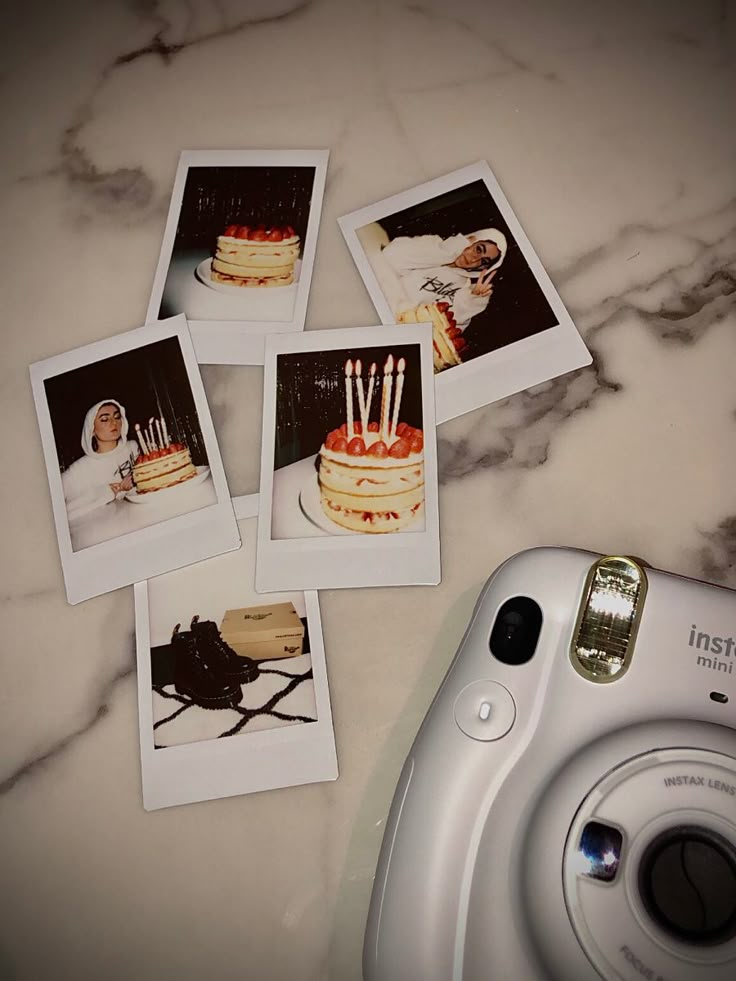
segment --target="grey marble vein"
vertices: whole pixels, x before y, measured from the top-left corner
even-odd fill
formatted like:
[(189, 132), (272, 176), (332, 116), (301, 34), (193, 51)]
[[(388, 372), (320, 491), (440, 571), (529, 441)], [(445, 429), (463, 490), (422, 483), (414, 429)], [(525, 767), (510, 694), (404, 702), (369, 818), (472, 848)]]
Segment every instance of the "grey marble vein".
[(590, 407), (602, 394), (615, 394), (623, 389), (620, 384), (606, 377), (601, 357), (594, 352), (594, 360), (591, 366), (562, 376), (503, 400), (478, 412), (469, 431), (459, 438), (445, 437), (441, 429), (438, 438), (439, 479), (441, 486), (485, 469), (525, 471), (543, 465), (550, 456), (552, 442), (568, 419)]
[(471, 36), (473, 40), (482, 44), (492, 52), (503, 59), (509, 67), (501, 70), (489, 71), (487, 78), (495, 78), (512, 72), (530, 74), (545, 81), (554, 82), (560, 82), (559, 76), (553, 72), (539, 71), (529, 63), (512, 52), (497, 36), (492, 38), (486, 37), (480, 30), (480, 21), (476, 20), (473, 24), (466, 23), (459, 14), (445, 10), (440, 11), (419, 3), (412, 2), (403, 4), (406, 10), (433, 20), (450, 24)]
[(313, 0), (298, 0), (291, 9), (274, 13), (265, 13), (261, 15), (240, 17), (228, 24), (224, 10), (219, 12), (224, 23), (217, 27), (197, 33), (180, 41), (167, 41), (163, 35), (171, 31), (173, 25), (158, 13), (157, 4), (153, 5), (152, 16), (158, 25), (158, 29), (149, 43), (118, 56), (113, 63), (113, 68), (131, 63), (142, 57), (153, 55), (157, 56), (167, 63), (175, 56), (189, 48), (235, 34), (245, 29), (292, 19), (312, 5)]
[[(86, 719), (72, 731), (60, 738), (39, 755), (25, 761), (0, 781), (0, 797), (10, 792), (22, 780), (33, 776), (62, 755), (82, 737), (92, 731), (103, 718), (109, 713), (111, 700), (118, 685), (133, 675), (135, 671), (135, 657), (132, 651), (129, 661), (104, 682), (100, 690), (91, 700), (94, 707), (89, 711)], [(135, 640), (131, 637), (131, 649)]]
[(717, 0), (715, 7), (715, 15), (714, 34), (720, 49), (720, 64), (725, 65), (729, 64), (734, 60), (736, 32), (736, 14), (732, 3), (728, 0)]
[(140, 219), (140, 212), (149, 209), (154, 198), (154, 183), (141, 167), (120, 167), (105, 171), (94, 164), (91, 157), (78, 140), (79, 134), (88, 120), (88, 113), (84, 110), (73, 124), (65, 129), (60, 147), (61, 162), (58, 169), (73, 189), (83, 191), (95, 208), (108, 213), (113, 213), (118, 217), (134, 212), (136, 221)]
[(648, 309), (641, 294), (654, 289), (673, 278), (674, 269), (666, 269), (643, 287), (638, 287), (619, 296), (609, 297), (588, 311), (577, 311), (571, 305), (570, 312), (589, 344), (601, 330), (628, 317), (635, 317), (659, 340), (672, 344), (690, 345), (700, 339), (710, 328), (719, 323), (736, 307), (736, 266), (733, 262), (723, 266), (720, 262), (711, 266), (706, 265), (698, 279), (689, 288), (683, 289), (673, 282), (669, 294), (661, 301), (656, 309)]
[(695, 575), (700, 578), (731, 587), (736, 587), (736, 515), (731, 515), (722, 520), (713, 530), (701, 533), (704, 540), (703, 544), (697, 552), (696, 559), (697, 563)]
[(39, 599), (58, 596), (58, 586), (51, 587), (43, 587), (36, 589), (13, 593), (7, 593), (0, 595), (0, 604), (14, 603), (35, 602)]
[[(78, 110), (73, 121), (65, 128), (59, 145), (59, 164), (39, 176), (62, 176), (74, 191), (81, 193), (95, 212), (115, 216), (116, 220), (140, 221), (142, 215), (156, 215), (166, 211), (167, 195), (156, 198), (154, 182), (142, 167), (120, 167), (104, 170), (96, 165), (80, 140), (80, 133), (93, 117), (93, 104), (99, 90), (116, 70), (149, 55), (156, 55), (166, 63), (185, 50), (230, 36), (245, 30), (293, 18), (312, 6), (313, 0), (296, 0), (291, 9), (246, 16), (230, 17), (215, 5), (215, 11), (221, 24), (190, 33), (189, 20), (184, 25), (180, 40), (166, 38), (182, 25), (175, 25), (161, 13), (158, 3), (145, 0), (132, 0), (132, 10), (152, 21), (156, 32), (148, 43), (118, 56), (103, 70), (94, 91)], [(236, 4), (235, 13), (241, 13), (243, 9)]]

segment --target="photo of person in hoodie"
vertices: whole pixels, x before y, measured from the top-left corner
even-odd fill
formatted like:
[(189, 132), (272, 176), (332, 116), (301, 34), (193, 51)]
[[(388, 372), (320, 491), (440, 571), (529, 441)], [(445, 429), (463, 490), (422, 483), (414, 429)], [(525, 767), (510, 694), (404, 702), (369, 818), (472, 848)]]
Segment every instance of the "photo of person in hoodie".
[(443, 301), (449, 303), (459, 328), (464, 329), (472, 319), (487, 308), (493, 292), (493, 280), (505, 257), (508, 249), (506, 235), (496, 228), (487, 228), (467, 234), (455, 234), (445, 238), (435, 234), (396, 237), (383, 248), (382, 256), (397, 275), (401, 285), (403, 298), (399, 303), (403, 308), (393, 311), (398, 315), (405, 309), (423, 303)]
[(394, 319), (425, 304), (447, 303), (452, 316), (453, 328), (462, 334), (462, 364), (556, 326), (559, 322), (514, 232), (514, 216), (496, 201), (484, 179), (476, 179), (396, 210), (393, 206), (380, 214), (381, 201), (364, 210), (370, 219), (361, 224), (359, 212), (354, 213), (354, 239), (375, 280), (366, 282), (369, 290), (377, 289)]
[[(178, 335), (145, 343), (49, 376), (43, 383), (54, 451), (53, 464), (47, 467), (56, 501), (65, 508), (71, 551), (76, 552), (214, 503), (217, 498), (190, 374)], [(180, 444), (189, 451), (196, 474), (184, 481), (139, 494), (134, 467), (146, 453), (155, 461), (171, 444)]]
[(80, 441), (84, 455), (71, 464), (62, 475), (62, 484), (68, 517), (72, 520), (114, 500), (117, 494), (132, 489), (133, 483), (129, 468), (140, 452), (137, 442), (127, 439), (129, 425), (124, 406), (115, 399), (105, 399), (90, 407), (85, 416)]

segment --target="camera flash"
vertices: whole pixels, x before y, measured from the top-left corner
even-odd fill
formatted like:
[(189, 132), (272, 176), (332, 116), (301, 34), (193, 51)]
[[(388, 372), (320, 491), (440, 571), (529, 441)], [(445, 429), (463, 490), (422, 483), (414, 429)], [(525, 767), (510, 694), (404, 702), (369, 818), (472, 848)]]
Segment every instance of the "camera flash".
[(627, 670), (633, 651), (635, 638), (646, 592), (646, 577), (642, 568), (632, 560), (624, 557), (607, 557), (597, 561), (588, 574), (583, 598), (573, 636), (570, 655), (574, 668), (588, 680), (602, 684), (616, 680)]

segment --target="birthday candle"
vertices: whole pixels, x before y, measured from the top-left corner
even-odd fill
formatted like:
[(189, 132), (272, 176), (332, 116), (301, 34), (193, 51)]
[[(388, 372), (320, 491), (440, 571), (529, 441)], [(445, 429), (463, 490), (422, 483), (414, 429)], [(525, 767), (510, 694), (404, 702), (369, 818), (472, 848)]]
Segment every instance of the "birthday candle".
[(382, 390), (381, 415), (380, 422), (380, 437), (383, 442), (388, 443), (389, 436), (388, 434), (390, 405), (391, 401), (391, 393), (393, 381), (393, 372), (394, 362), (393, 357), (390, 353), (384, 367), (384, 376)]
[(345, 366), (345, 381), (346, 403), (347, 431), (347, 437), (349, 441), (354, 437), (353, 418), (352, 378), (353, 366), (352, 362), (349, 358)]
[(396, 435), (396, 430), (399, 419), (399, 411), (403, 388), (404, 380), (404, 373), (406, 365), (404, 358), (400, 358), (398, 362), (398, 367), (397, 386), (394, 405), (393, 416), (389, 434), (389, 437)]
[(135, 426), (137, 437), (143, 453), (145, 456), (149, 451), (146, 442), (141, 431), (140, 425), (136, 422)]
[(366, 401), (366, 420), (370, 420), (370, 414), (372, 398), (377, 367), (376, 363), (372, 363), (370, 369), (370, 375), (367, 398)]
[(167, 448), (170, 444), (170, 440), (168, 434), (166, 423), (164, 418), (162, 415), (161, 420), (162, 433), (165, 441), (165, 445)]
[(155, 422), (156, 431), (158, 440), (159, 448), (163, 448), (164, 444), (162, 436), (162, 432), (160, 422), (161, 421), (157, 418)]
[(362, 433), (364, 437), (367, 430), (367, 424), (365, 396), (362, 374), (362, 363), (359, 358), (355, 363), (356, 386), (358, 396), (359, 410), (361, 418)]
[(153, 430), (153, 416), (149, 420), (148, 430), (147, 431), (147, 436), (150, 444), (153, 449), (157, 449), (158, 448), (156, 444), (154, 435)]

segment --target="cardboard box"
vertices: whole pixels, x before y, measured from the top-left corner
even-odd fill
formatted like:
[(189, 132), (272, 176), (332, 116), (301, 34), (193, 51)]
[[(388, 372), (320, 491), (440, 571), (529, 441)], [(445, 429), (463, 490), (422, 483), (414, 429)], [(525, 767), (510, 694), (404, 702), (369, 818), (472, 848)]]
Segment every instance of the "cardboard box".
[(304, 626), (292, 603), (277, 604), (230, 610), (226, 611), (220, 629), (223, 640), (240, 656), (246, 656), (257, 660), (282, 658), (301, 655), (303, 650)]

